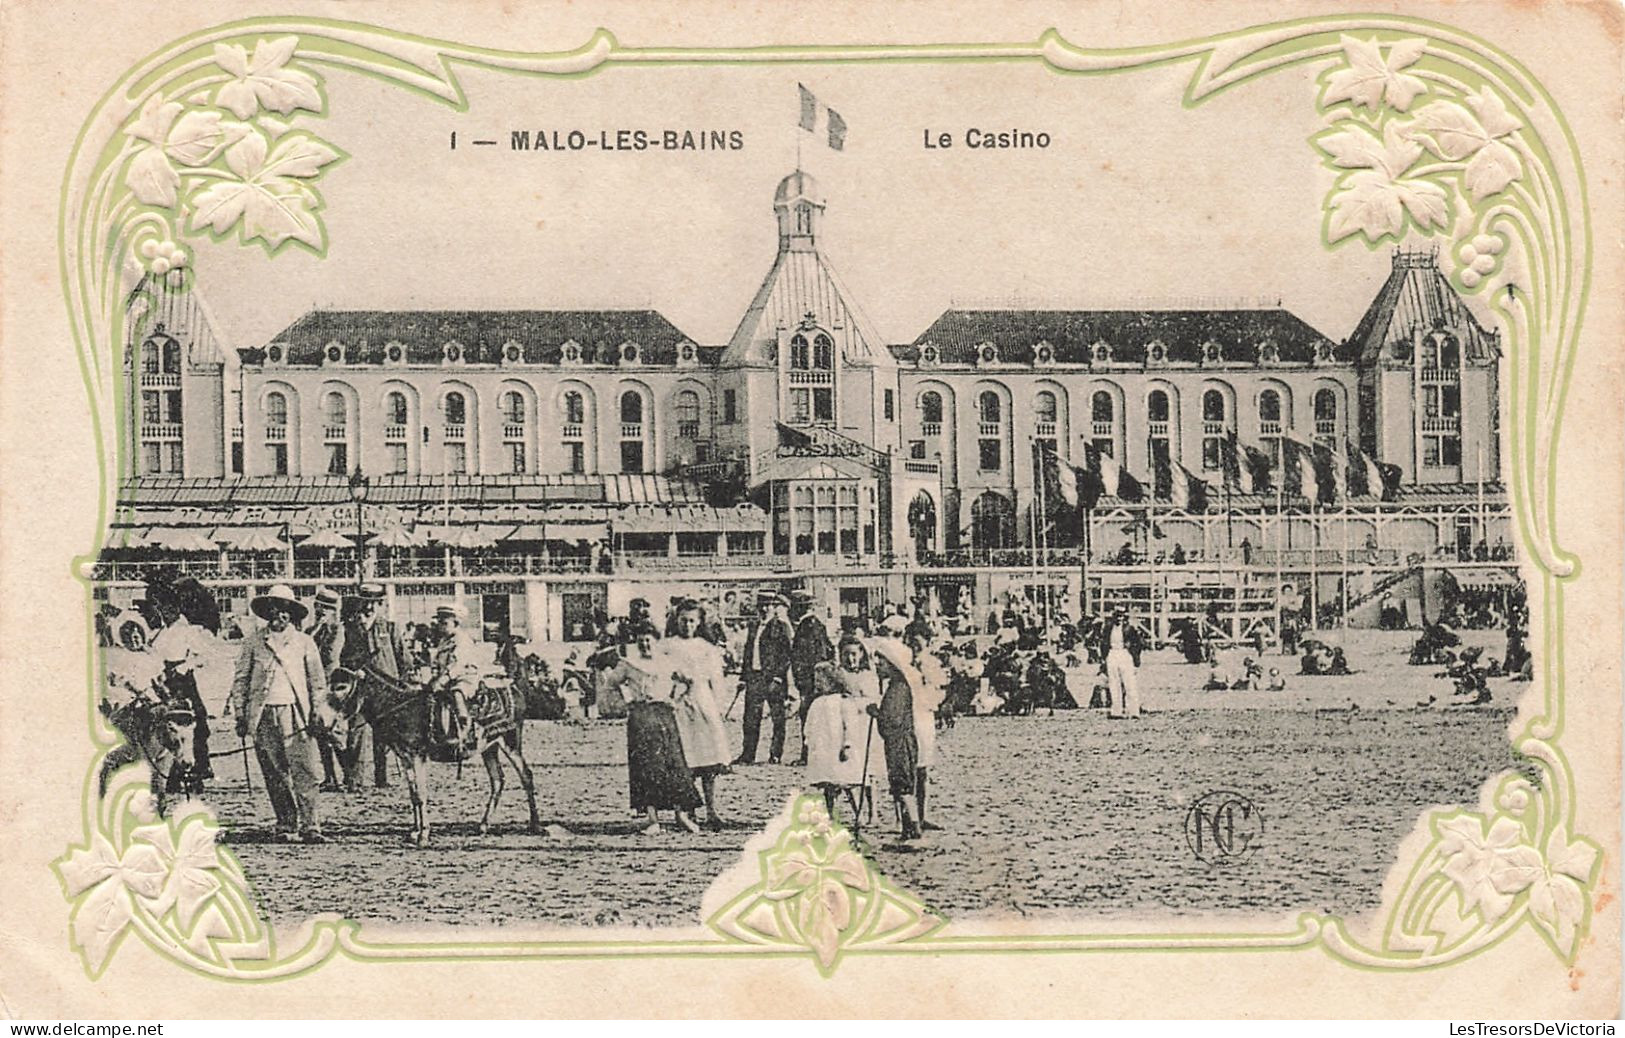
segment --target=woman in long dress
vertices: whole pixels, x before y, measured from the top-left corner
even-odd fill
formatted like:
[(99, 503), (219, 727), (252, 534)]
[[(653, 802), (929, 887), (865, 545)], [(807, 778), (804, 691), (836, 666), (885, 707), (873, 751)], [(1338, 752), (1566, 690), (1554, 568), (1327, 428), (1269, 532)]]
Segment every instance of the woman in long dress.
[(919, 672), (912, 666), (912, 653), (900, 639), (882, 638), (873, 642), (875, 669), (883, 691), (877, 715), (877, 728), (883, 740), (887, 787), (901, 819), (901, 840), (917, 840), (921, 835), (914, 807), (919, 757), (914, 716), (916, 694), (921, 684)]
[(732, 755), (720, 705), (724, 683), (723, 651), (701, 637), (702, 614), (697, 603), (687, 599), (679, 607), (675, 617), (676, 634), (664, 647), (674, 686), (673, 702), (680, 739), (689, 768), (700, 781), (707, 814), (705, 824), (708, 829), (721, 830), (724, 824), (715, 807), (715, 778), (726, 771)]
[[(880, 740), (873, 737), (871, 707), (879, 708), (881, 688), (866, 649), (854, 635), (842, 637), (833, 660), (820, 662), (814, 669), (814, 682), (819, 694), (809, 708), (806, 728), (808, 748), (807, 783), (821, 789), (831, 818), (836, 817), (836, 796), (846, 790), (855, 816), (861, 812), (859, 799), (851, 797), (851, 791), (883, 775), (884, 759)], [(866, 769), (864, 755), (866, 748), (870, 758)]]
[(938, 657), (930, 652), (927, 638), (917, 631), (905, 639), (913, 655), (913, 664), (921, 678), (921, 683), (914, 696), (914, 721), (918, 755), (915, 796), (917, 813), (922, 830), (934, 830), (942, 828), (927, 819), (927, 797), (928, 769), (934, 766), (936, 751), (936, 713), (945, 699), (948, 677)]
[(660, 833), (658, 810), (674, 810), (678, 825), (692, 833), (700, 830), (690, 813), (701, 805), (684, 753), (672, 700), (673, 684), (669, 663), (658, 645), (654, 625), (644, 622), (631, 635), (634, 639), (626, 656), (604, 674), (605, 687), (616, 690), (626, 703), (629, 788), (632, 809), (645, 813), (647, 836)]

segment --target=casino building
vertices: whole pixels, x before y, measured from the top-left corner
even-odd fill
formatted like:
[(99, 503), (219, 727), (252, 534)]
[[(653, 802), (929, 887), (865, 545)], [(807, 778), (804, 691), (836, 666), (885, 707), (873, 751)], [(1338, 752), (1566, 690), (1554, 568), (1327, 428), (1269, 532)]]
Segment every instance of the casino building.
[[(1499, 335), (1482, 325), (1428, 253), (1399, 251), (1359, 325), (1336, 340), (1283, 309), (947, 310), (911, 343), (888, 342), (845, 288), (823, 249), (824, 191), (799, 170), (780, 182), (772, 202), (779, 243), (770, 268), (727, 343), (697, 343), (655, 310), (310, 311), (266, 343), (229, 343), (186, 273), (147, 277), (132, 295), (124, 458), (117, 521), (96, 572), (101, 596), (127, 598), (152, 566), (177, 565), (217, 585), (234, 602), (275, 578), (302, 587), (377, 578), (392, 588), (398, 615), (415, 616), (456, 595), (494, 632), (553, 639), (580, 636), (591, 613), (647, 597), (798, 587), (844, 612), (919, 595), (985, 610), (1007, 595), (1125, 602), (1158, 626), (1218, 600), (1238, 631), (1273, 620), (1275, 588), (1292, 579), (1316, 588), (1315, 610), (1330, 622), (1362, 622), (1381, 595), (1427, 600), (1431, 581), (1499, 586), (1514, 578), (1499, 435)], [(1224, 465), (1227, 441), (1268, 459), (1279, 489), (1289, 442), (1322, 445), (1351, 467), (1370, 457), (1398, 474), (1386, 493), (1341, 480), (1333, 500), (1309, 501), (1296, 490), (1246, 494)], [(1047, 451), (1077, 463), (1107, 453), (1151, 491), (1149, 501), (1103, 499), (1083, 524), (1034, 466)], [(1158, 476), (1176, 463), (1207, 485), (1207, 510), (1179, 509)]]

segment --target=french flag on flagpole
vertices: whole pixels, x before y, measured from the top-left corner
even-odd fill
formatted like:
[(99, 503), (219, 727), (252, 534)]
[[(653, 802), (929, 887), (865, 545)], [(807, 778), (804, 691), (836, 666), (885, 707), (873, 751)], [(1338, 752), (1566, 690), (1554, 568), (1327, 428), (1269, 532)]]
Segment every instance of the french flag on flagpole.
[(843, 151), (848, 126), (840, 114), (818, 100), (816, 96), (802, 84), (798, 83), (800, 103), (800, 128), (816, 135), (822, 131), (831, 150)]

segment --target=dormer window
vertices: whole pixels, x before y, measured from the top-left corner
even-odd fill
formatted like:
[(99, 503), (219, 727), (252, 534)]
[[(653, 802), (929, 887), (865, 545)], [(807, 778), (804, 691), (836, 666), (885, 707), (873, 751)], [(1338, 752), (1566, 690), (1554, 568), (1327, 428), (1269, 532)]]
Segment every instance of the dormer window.
[(697, 348), (693, 343), (683, 342), (677, 347), (677, 359), (680, 366), (694, 366), (697, 362)]
[(937, 346), (928, 344), (922, 347), (920, 351), (920, 364), (935, 366), (939, 361), (939, 352)]
[(1035, 363), (1042, 365), (1048, 365), (1054, 362), (1054, 351), (1052, 346), (1046, 342), (1041, 342), (1035, 347), (1034, 354)]
[(1167, 358), (1166, 347), (1161, 341), (1154, 341), (1148, 346), (1147, 357), (1149, 363), (1155, 365), (1161, 365), (1166, 363)]
[(452, 343), (444, 344), (442, 353), (444, 362), (450, 364), (460, 363), (463, 359), (464, 353), (463, 347), (459, 344), (454, 342)]
[(640, 352), (637, 344), (628, 342), (621, 346), (620, 355), (621, 362), (627, 364), (634, 364), (638, 362), (640, 356)]
[(1259, 348), (1259, 359), (1262, 364), (1277, 364), (1280, 360), (1280, 353), (1278, 345), (1272, 341), (1266, 341)]
[(991, 343), (984, 343), (978, 349), (978, 359), (980, 364), (989, 365), (998, 363), (1000, 358), (997, 346)]
[(335, 342), (331, 342), (326, 347), (324, 353), (324, 360), (326, 364), (336, 365), (344, 363), (345, 359), (345, 350), (342, 344)]
[(1314, 358), (1317, 363), (1329, 363), (1334, 359), (1332, 345), (1328, 342), (1323, 341), (1316, 344), (1314, 352)]
[(561, 358), (564, 363), (569, 364), (578, 364), (581, 360), (581, 347), (572, 340), (563, 344), (561, 348)]
[(386, 363), (390, 365), (401, 365), (405, 363), (406, 353), (404, 345), (399, 342), (390, 342), (385, 346), (384, 355)]
[(1091, 348), (1091, 358), (1094, 363), (1109, 363), (1112, 359), (1112, 350), (1109, 344), (1102, 342), (1095, 342)]
[(1203, 345), (1203, 361), (1206, 363), (1216, 363), (1222, 360), (1222, 350), (1218, 343), (1210, 341)]
[(522, 360), (523, 354), (522, 348), (518, 343), (510, 341), (504, 345), (502, 355), (504, 364), (517, 364)]

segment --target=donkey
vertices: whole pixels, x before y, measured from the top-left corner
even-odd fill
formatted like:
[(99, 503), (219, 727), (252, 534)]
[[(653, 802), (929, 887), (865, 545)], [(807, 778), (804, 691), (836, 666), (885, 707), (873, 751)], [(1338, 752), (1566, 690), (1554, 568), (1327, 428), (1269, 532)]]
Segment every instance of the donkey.
[(353, 723), (358, 715), (372, 726), (375, 752), (392, 751), (402, 760), (412, 811), (412, 823), (404, 841), (408, 846), (425, 847), (430, 843), (427, 766), (430, 759), (459, 761), (480, 757), (489, 780), (489, 794), (478, 826), (481, 836), (490, 833), (490, 820), (505, 787), (504, 760), (517, 772), (528, 801), (530, 833), (541, 831), (533, 774), (522, 750), (524, 706), (504, 682), (483, 681), (477, 702), (500, 705), (498, 712), (477, 711), (471, 722), (474, 737), (448, 755), (434, 736), (432, 714), (435, 707), (433, 694), (422, 683), (402, 684), (370, 670), (358, 680), (342, 670), (334, 675), (334, 693), (339, 705), (340, 724)]
[(122, 768), (144, 760), (149, 765), (152, 789), (160, 816), (166, 814), (172, 794), (186, 795), (198, 791), (194, 733), (199, 721), (191, 703), (169, 695), (160, 675), (144, 686), (122, 675), (108, 674), (109, 687), (116, 692), (101, 701), (100, 710), (126, 740), (107, 754), (98, 772), (98, 794), (105, 796), (113, 775)]

